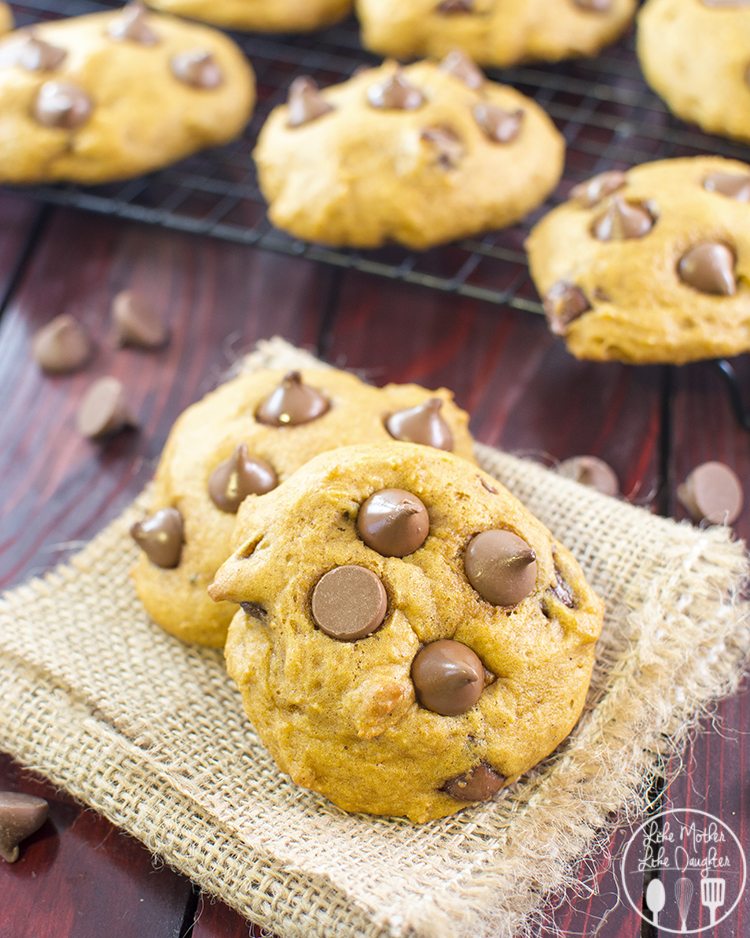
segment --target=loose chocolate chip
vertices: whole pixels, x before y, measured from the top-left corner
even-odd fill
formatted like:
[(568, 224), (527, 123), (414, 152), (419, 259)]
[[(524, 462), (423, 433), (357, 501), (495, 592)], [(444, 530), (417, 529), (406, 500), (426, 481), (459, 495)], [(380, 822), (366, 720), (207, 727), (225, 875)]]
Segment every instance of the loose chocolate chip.
[(222, 69), (216, 61), (212, 53), (204, 50), (194, 50), (174, 55), (171, 60), (171, 69), (174, 76), (180, 81), (196, 89), (207, 90), (214, 89), (222, 85), (224, 79)]
[(420, 138), (433, 148), (436, 154), (438, 164), (445, 169), (451, 169), (456, 167), (464, 155), (465, 148), (458, 134), (448, 126), (441, 125), (428, 128), (422, 131)]
[(36, 71), (45, 72), (52, 71), (59, 67), (68, 55), (66, 50), (55, 46), (41, 39), (32, 31), (29, 35), (12, 44), (8, 44), (0, 54), (0, 65), (14, 65), (29, 71)]
[(612, 7), (613, 0), (573, 0), (574, 4), (581, 9), (587, 12), (604, 13), (609, 12)]
[(367, 95), (370, 105), (378, 109), (395, 110), (416, 110), (425, 103), (426, 98), (419, 89), (408, 81), (401, 71), (397, 71), (382, 81), (371, 86), (368, 90)]
[(223, 512), (234, 514), (246, 497), (252, 494), (263, 495), (278, 486), (278, 478), (272, 466), (267, 462), (259, 458), (250, 456), (246, 445), (242, 444), (236, 448), (231, 457), (218, 465), (209, 478), (208, 485), (209, 495), (216, 506)]
[(19, 856), (19, 844), (38, 830), (46, 821), (49, 811), (49, 806), (46, 800), (35, 796), (17, 792), (0, 792), (0, 855), (7, 863), (15, 863)]
[(369, 636), (382, 625), (387, 609), (387, 596), (385, 588), (379, 577), (369, 569), (356, 565), (346, 565), (335, 568), (324, 575), (315, 586), (311, 602), (313, 618), (320, 629), (332, 638), (341, 641), (355, 641)]
[(260, 405), (256, 413), (256, 419), (263, 424), (280, 427), (305, 424), (321, 417), (329, 410), (330, 402), (320, 391), (304, 383), (300, 371), (292, 371), (285, 376), (280, 384)]
[(92, 355), (93, 345), (87, 331), (70, 315), (64, 314), (56, 317), (36, 333), (32, 340), (32, 354), (36, 362), (45, 372), (59, 374), (74, 372), (84, 366)]
[(715, 172), (709, 175), (704, 179), (703, 186), (707, 191), (717, 193), (744, 203), (750, 202), (750, 174), (738, 173)]
[(577, 286), (567, 281), (559, 281), (552, 286), (543, 299), (543, 307), (551, 331), (558, 335), (565, 335), (570, 324), (592, 308), (583, 291)]
[(654, 220), (649, 210), (643, 205), (625, 201), (622, 197), (615, 196), (608, 207), (600, 214), (595, 219), (592, 226), (592, 235), (600, 241), (629, 240), (643, 237), (654, 227)]
[(696, 245), (683, 254), (678, 263), (678, 273), (681, 280), (687, 285), (700, 292), (715, 295), (731, 296), (737, 292), (737, 284), (735, 272), (735, 256), (728, 246), (719, 242), (705, 242)]
[(313, 79), (307, 76), (300, 76), (293, 81), (290, 87), (287, 103), (288, 107), (287, 126), (296, 127), (309, 123), (335, 110), (322, 96), (316, 83)]
[(620, 489), (619, 482), (613, 469), (605, 462), (597, 457), (589, 455), (579, 455), (563, 461), (556, 467), (560, 475), (569, 478), (609, 496), (618, 496)]
[(485, 763), (481, 763), (468, 772), (448, 780), (442, 788), (448, 795), (456, 800), (464, 802), (481, 802), (490, 800), (494, 795), (504, 787), (506, 779)]
[(506, 144), (513, 142), (518, 136), (524, 119), (524, 112), (521, 108), (514, 111), (508, 111), (498, 106), (483, 102), (478, 102), (473, 109), (473, 115), (478, 125), (490, 140), (497, 143)]
[(474, 0), (441, 0), (435, 8), (437, 13), (443, 15), (448, 15), (464, 13), (470, 13), (474, 12)]
[(485, 76), (479, 68), (463, 51), (456, 49), (448, 53), (440, 64), (440, 69), (456, 78), (473, 90), (478, 90), (484, 86)]
[(696, 467), (687, 477), (685, 481), (678, 489), (678, 498), (696, 522), (706, 521), (712, 524), (731, 524), (738, 518), (742, 510), (744, 498), (741, 482), (733, 470), (724, 464), (716, 461), (710, 461)]
[(133, 525), (130, 530), (130, 534), (152, 563), (159, 567), (167, 569), (175, 568), (179, 565), (184, 541), (184, 525), (182, 516), (178, 509), (170, 507), (158, 511), (144, 520)]
[(93, 111), (93, 103), (87, 93), (73, 83), (65, 81), (48, 81), (41, 86), (33, 103), (32, 112), (38, 123), (49, 128), (72, 130), (78, 129), (88, 121)]
[(440, 398), (432, 398), (424, 404), (396, 412), (386, 418), (385, 425), (390, 435), (398, 440), (422, 444), (449, 451), (453, 449), (454, 441), (452, 431), (441, 413), (443, 402)]
[(390, 557), (404, 557), (418, 550), (424, 543), (429, 533), (429, 516), (425, 505), (418, 497), (407, 491), (400, 489), (383, 489), (373, 494), (362, 504), (357, 517), (357, 530), (365, 544), (382, 555)]
[(143, 296), (131, 290), (119, 292), (113, 299), (111, 313), (116, 343), (121, 346), (129, 345), (146, 349), (154, 349), (162, 347), (169, 339), (169, 331), (157, 312)]
[(411, 676), (419, 703), (425, 708), (444, 716), (453, 716), (463, 714), (473, 707), (479, 699), (485, 686), (485, 670), (481, 660), (472, 649), (462, 643), (452, 640), (442, 639), (423, 646), (414, 659), (411, 669)]
[(266, 609), (259, 603), (245, 601), (240, 603), (240, 606), (247, 615), (264, 623), (266, 622), (268, 614)]
[(598, 204), (602, 199), (624, 187), (628, 181), (624, 172), (614, 170), (605, 172), (573, 187), (570, 192), (570, 198), (585, 207), (590, 208)]
[(535, 588), (537, 571), (536, 556), (529, 544), (508, 530), (489, 530), (476, 535), (469, 542), (464, 555), (464, 566), (467, 577), (472, 586), (483, 599), (491, 604), (506, 607), (515, 606), (527, 597)]
[(159, 38), (148, 22), (148, 15), (143, 4), (139, 2), (131, 2), (124, 7), (118, 17), (111, 22), (107, 30), (109, 36), (118, 41), (130, 41), (141, 45), (150, 46), (158, 44)]
[(92, 384), (84, 395), (77, 413), (77, 425), (80, 433), (87, 438), (94, 439), (105, 437), (127, 427), (133, 427), (137, 425), (128, 406), (122, 384), (113, 377), (103, 377)]

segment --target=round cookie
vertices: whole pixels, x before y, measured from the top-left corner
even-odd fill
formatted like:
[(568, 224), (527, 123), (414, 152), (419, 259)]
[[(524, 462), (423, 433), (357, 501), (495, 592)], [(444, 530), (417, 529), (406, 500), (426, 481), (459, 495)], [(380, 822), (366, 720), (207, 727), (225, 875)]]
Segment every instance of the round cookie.
[[(550, 753), (572, 731), (584, 704), (602, 621), (602, 607), (570, 553), (496, 480), (450, 453), (406, 445), (382, 444), (347, 448), (319, 456), (271, 494), (247, 501), (240, 510), (235, 538), (240, 547), (221, 568), (210, 591), (215, 598), (244, 604), (232, 622), (226, 647), (227, 669), (240, 688), (247, 715), (279, 766), (299, 784), (319, 792), (347, 811), (400, 816), (420, 823), (454, 813), (472, 802), (488, 800)], [(366, 543), (374, 522), (364, 506), (384, 492), (398, 491), (388, 522), (402, 548), (397, 556)], [(422, 534), (404, 523), (403, 507), (418, 499), (430, 523)]]
[(255, 98), (253, 72), (239, 48), (227, 37), (214, 29), (147, 12), (133, 3), (121, 10), (39, 24), (32, 30), (19, 30), (0, 41), (0, 182), (24, 183), (65, 180), (96, 183), (137, 176), (180, 159), (202, 148), (225, 143), (240, 134), (250, 116)]
[(13, 27), (13, 19), (11, 10), (7, 4), (0, 2), (0, 34), (10, 31)]
[(149, 0), (149, 5), (162, 11), (206, 21), (228, 29), (268, 32), (300, 32), (318, 29), (344, 18), (351, 10), (351, 0)]
[(618, 37), (628, 27), (636, 8), (636, 0), (357, 0), (357, 9), (362, 25), (362, 41), (366, 47), (380, 54), (404, 58), (418, 56), (442, 57), (453, 49), (461, 49), (482, 65), (504, 67), (523, 60), (555, 61), (576, 56), (591, 56)]
[(639, 13), (637, 51), (645, 79), (675, 114), (709, 132), (750, 141), (750, 5), (744, 0), (649, 0)]
[(269, 492), (312, 457), (343, 444), (398, 439), (449, 448), (467, 459), (473, 459), (467, 415), (453, 403), (451, 393), (443, 389), (433, 392), (416, 385), (389, 385), (381, 389), (368, 385), (347, 372), (323, 369), (289, 374), (270, 370), (238, 376), (187, 409), (176, 421), (160, 459), (152, 489), (148, 514), (132, 531), (143, 551), (133, 573), (137, 591), (150, 616), (165, 630), (184, 640), (216, 647), (223, 647), (228, 626), (236, 608), (229, 603), (214, 604), (205, 592), (217, 569), (230, 553), (237, 508), (245, 494)]
[(699, 157), (660, 161), (638, 166), (625, 173), (607, 172), (574, 189), (569, 201), (554, 209), (534, 227), (527, 242), (531, 274), (543, 300), (551, 330), (564, 337), (569, 350), (578, 358), (643, 363), (677, 363), (736, 354), (750, 350), (750, 294), (747, 287), (750, 266), (750, 165), (715, 157)]
[(262, 130), (255, 153), (261, 188), (269, 204), (269, 216), (276, 226), (302, 239), (340, 246), (377, 247), (391, 240), (418, 249), (516, 222), (541, 203), (561, 178), (565, 143), (548, 117), (535, 103), (509, 87), (486, 81), (479, 70), (459, 53), (448, 57), (440, 66), (425, 61), (400, 69), (393, 63), (362, 71), (343, 84), (319, 91), (311, 79), (297, 79), (290, 89), (289, 103), (274, 110)]

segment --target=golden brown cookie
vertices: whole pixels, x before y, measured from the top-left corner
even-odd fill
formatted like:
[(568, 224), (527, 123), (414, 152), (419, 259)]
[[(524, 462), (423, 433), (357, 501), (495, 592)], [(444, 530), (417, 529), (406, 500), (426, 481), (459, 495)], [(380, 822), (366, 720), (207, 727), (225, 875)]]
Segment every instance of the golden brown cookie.
[(297, 783), (321, 793), (347, 811), (402, 816), (418, 823), (451, 814), (473, 802), (487, 800), (543, 759), (570, 733), (584, 705), (602, 621), (602, 607), (571, 554), (496, 480), (453, 454), (407, 445), (383, 444), (345, 448), (315, 458), (272, 494), (247, 500), (240, 510), (235, 537), (240, 546), (219, 571), (210, 592), (215, 598), (244, 604), (232, 622), (225, 651), (229, 672), (240, 688), (248, 717), (279, 765)]
[(663, 362), (680, 363), (750, 351), (750, 295), (747, 284), (750, 273), (750, 165), (715, 157), (697, 157), (662, 161), (637, 166), (626, 172), (607, 172), (573, 189), (570, 200), (550, 212), (532, 231), (527, 243), (532, 277), (542, 297), (551, 330), (564, 337), (569, 350), (578, 358), (643, 363)]
[(229, 29), (268, 32), (300, 32), (314, 30), (331, 24), (345, 17), (351, 10), (351, 0), (148, 0), (150, 6), (163, 11), (209, 22)]
[(357, 9), (362, 25), (363, 45), (380, 54), (404, 58), (422, 55), (440, 57), (458, 47), (482, 65), (507, 66), (523, 60), (555, 61), (576, 56), (591, 56), (616, 39), (628, 26), (636, 10), (636, 0), (357, 0)]
[(13, 19), (11, 10), (7, 4), (0, 2), (0, 34), (10, 31), (13, 27)]
[(270, 491), (316, 454), (346, 444), (398, 438), (450, 449), (468, 459), (473, 458), (467, 415), (453, 403), (451, 393), (443, 389), (433, 392), (415, 385), (389, 385), (379, 390), (348, 373), (331, 369), (296, 373), (269, 371), (240, 375), (186, 410), (176, 421), (162, 454), (151, 493), (149, 514), (133, 532), (143, 551), (134, 573), (137, 591), (151, 617), (167, 631), (186, 641), (222, 647), (235, 607), (229, 603), (214, 604), (205, 592), (219, 566), (231, 552), (231, 537), (238, 505), (246, 494)]
[(262, 131), (255, 152), (261, 188), (269, 204), (269, 216), (275, 225), (302, 239), (329, 244), (374, 247), (393, 241), (418, 249), (518, 221), (545, 199), (561, 177), (565, 143), (546, 114), (532, 101), (511, 88), (487, 81), (473, 64), (460, 54), (449, 56), (440, 66), (424, 61), (399, 70), (392, 62), (359, 73), (343, 84), (319, 91), (311, 79), (297, 79), (290, 90), (289, 103), (273, 111)]
[(705, 131), (750, 141), (750, 5), (744, 0), (650, 0), (642, 8), (638, 20), (638, 55), (645, 78), (678, 117), (699, 125)]
[(214, 29), (147, 12), (135, 3), (121, 10), (39, 24), (32, 30), (20, 30), (0, 40), (0, 182), (22, 183), (65, 180), (95, 183), (131, 177), (164, 166), (203, 148), (224, 143), (239, 135), (249, 119), (255, 99), (253, 72), (240, 50), (230, 39)]

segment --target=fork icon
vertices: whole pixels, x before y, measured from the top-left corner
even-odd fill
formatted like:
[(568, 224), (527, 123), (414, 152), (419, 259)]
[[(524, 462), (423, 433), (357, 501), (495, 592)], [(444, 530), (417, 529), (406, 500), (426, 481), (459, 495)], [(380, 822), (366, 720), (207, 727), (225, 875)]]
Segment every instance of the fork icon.
[(709, 877), (701, 880), (701, 904), (709, 910), (710, 918), (710, 923), (712, 926), (716, 924), (716, 918), (717, 910), (725, 904), (725, 892), (726, 882), (724, 878), (716, 877)]

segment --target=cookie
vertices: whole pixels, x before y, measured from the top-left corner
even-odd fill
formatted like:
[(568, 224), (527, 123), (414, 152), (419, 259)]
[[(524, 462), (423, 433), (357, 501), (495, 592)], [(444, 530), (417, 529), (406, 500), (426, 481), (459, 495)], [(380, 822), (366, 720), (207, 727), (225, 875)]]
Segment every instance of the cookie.
[(542, 297), (551, 330), (564, 338), (570, 351), (578, 358), (643, 363), (678, 363), (750, 352), (750, 295), (746, 285), (750, 270), (750, 166), (714, 156), (660, 161), (638, 166), (626, 172), (607, 172), (573, 189), (570, 200), (549, 213), (532, 231), (527, 244), (532, 277)]
[(4, 3), (0, 2), (0, 34), (10, 31), (13, 27), (13, 19), (11, 9)]
[(393, 62), (360, 72), (343, 84), (320, 91), (311, 79), (297, 78), (290, 90), (288, 105), (274, 109), (261, 133), (255, 153), (261, 188), (269, 204), (269, 216), (275, 225), (299, 238), (339, 246), (377, 247), (391, 240), (418, 249), (517, 222), (545, 199), (561, 177), (565, 143), (546, 114), (532, 101), (511, 88), (487, 81), (476, 67), (461, 54), (453, 54), (440, 65), (423, 62), (400, 69)]
[(351, 10), (351, 0), (149, 0), (149, 5), (162, 11), (209, 22), (229, 29), (266, 32), (300, 32), (318, 29), (344, 18)]
[(649, 0), (639, 13), (637, 51), (644, 75), (648, 83), (678, 117), (698, 125), (706, 131), (743, 140), (750, 140), (750, 5), (742, 0)]
[(269, 492), (312, 457), (342, 444), (398, 439), (452, 450), (468, 459), (472, 459), (472, 440), (468, 430), (468, 416), (453, 403), (450, 391), (432, 392), (415, 385), (389, 385), (381, 389), (366, 384), (351, 374), (331, 369), (287, 374), (271, 370), (238, 376), (186, 410), (175, 423), (162, 455), (153, 484), (148, 515), (132, 531), (142, 550), (134, 575), (137, 591), (150, 616), (168, 632), (186, 641), (222, 647), (235, 607), (229, 603), (213, 604), (206, 591), (217, 569), (231, 552), (231, 538), (237, 509), (245, 494)]
[(461, 49), (482, 65), (503, 67), (525, 60), (555, 61), (576, 56), (591, 56), (616, 39), (628, 26), (636, 10), (636, 0), (357, 0), (357, 8), (362, 26), (362, 41), (366, 47), (380, 54), (403, 58), (418, 56), (440, 57), (455, 49)]
[(92, 183), (129, 178), (169, 164), (205, 147), (222, 144), (239, 135), (249, 118), (254, 102), (254, 74), (237, 45), (218, 31), (146, 11), (133, 3), (118, 11), (54, 21), (10, 34), (0, 42), (0, 182), (24, 183), (65, 180)]
[(602, 607), (570, 553), (496, 480), (452, 454), (413, 445), (380, 444), (345, 448), (316, 458), (271, 494), (245, 502), (239, 512), (236, 533), (238, 548), (219, 571), (210, 592), (216, 599), (243, 603), (231, 625), (225, 653), (229, 672), (240, 688), (247, 715), (278, 764), (297, 783), (322, 794), (347, 811), (404, 816), (417, 823), (451, 814), (473, 802), (488, 800), (548, 755), (571, 731), (583, 708), (602, 622)]

